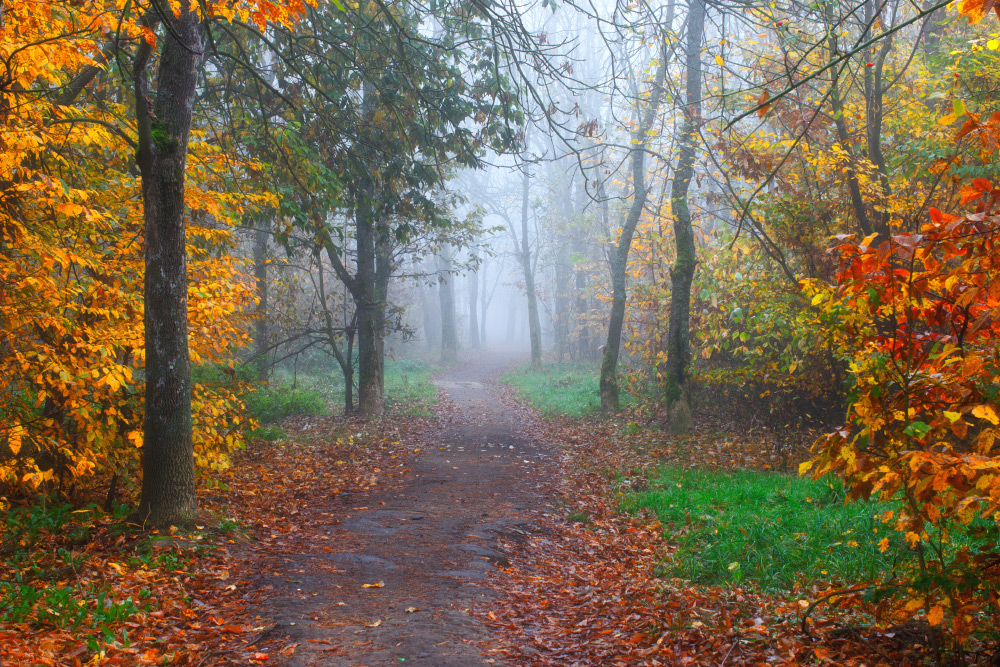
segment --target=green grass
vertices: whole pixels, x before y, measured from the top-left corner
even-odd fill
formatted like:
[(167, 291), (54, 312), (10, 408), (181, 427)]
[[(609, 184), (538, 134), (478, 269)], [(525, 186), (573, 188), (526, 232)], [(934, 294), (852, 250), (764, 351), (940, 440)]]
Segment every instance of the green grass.
[(319, 392), (309, 387), (293, 387), (286, 385), (272, 385), (261, 387), (248, 394), (245, 400), (248, 410), (253, 418), (263, 424), (274, 424), (290, 416), (322, 414), (326, 409), (325, 402)]
[(396, 359), (387, 361), (385, 367), (384, 387), (388, 407), (402, 410), (406, 413), (421, 416), (430, 416), (437, 399), (437, 389), (431, 380), (431, 375), (440, 369), (423, 360)]
[[(249, 394), (245, 400), (250, 413), (260, 424), (274, 424), (289, 416), (321, 414), (331, 412), (342, 413), (344, 400), (344, 382), (339, 369), (314, 369), (294, 374), (286, 369), (278, 369), (272, 374), (271, 384), (260, 387)], [(440, 369), (425, 360), (396, 359), (386, 361), (384, 383), (387, 407), (409, 414), (430, 417), (438, 391), (431, 381), (431, 376)], [(284, 435), (273, 430), (259, 429), (260, 433), (256, 435), (262, 439), (281, 439)]]
[[(748, 471), (727, 473), (663, 468), (646, 491), (626, 496), (623, 509), (632, 513), (648, 507), (664, 525), (668, 538), (679, 547), (675, 556), (665, 563), (663, 573), (704, 585), (755, 585), (766, 591), (786, 591), (811, 582), (854, 582), (871, 580), (891, 572), (894, 559), (907, 553), (898, 533), (877, 518), (888, 506), (873, 502), (855, 502), (845, 505), (840, 488), (809, 479), (774, 473)], [(878, 545), (885, 536), (891, 543), (884, 554)]]
[[(517, 389), (526, 400), (542, 414), (554, 416), (581, 417), (593, 414), (600, 410), (600, 398), (598, 390), (599, 370), (597, 364), (546, 364), (539, 370), (534, 370), (528, 365), (519, 367), (503, 376), (501, 381)], [(626, 405), (632, 401), (632, 397), (624, 390), (621, 395), (621, 404)]]
[[(87, 553), (82, 547), (91, 541), (97, 520), (107, 516), (93, 505), (76, 510), (70, 505), (43, 497), (38, 503), (25, 508), (14, 508), (4, 512), (0, 545), (0, 625), (24, 624), (39, 628), (53, 626), (69, 630), (76, 638), (85, 639), (91, 651), (96, 651), (101, 643), (128, 642), (128, 637), (124, 623), (143, 611), (150, 611), (153, 607), (146, 601), (118, 595), (109, 579), (73, 576), (81, 569)], [(113, 517), (119, 520), (124, 517), (127, 508), (120, 506)]]

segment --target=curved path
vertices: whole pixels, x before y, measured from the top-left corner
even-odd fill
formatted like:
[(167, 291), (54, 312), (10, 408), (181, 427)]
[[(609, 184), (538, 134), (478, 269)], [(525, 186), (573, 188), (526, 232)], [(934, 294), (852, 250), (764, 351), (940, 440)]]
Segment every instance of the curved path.
[(530, 441), (530, 414), (503, 394), (495, 380), (510, 358), (481, 354), (477, 359), (442, 375), (435, 381), (444, 392), (443, 415), (431, 431), (408, 435), (413, 447), (422, 447), (401, 485), (326, 503), (311, 512), (318, 534), (327, 533), (332, 548), (285, 559), (281, 567), (264, 578), (273, 589), (267, 605), (278, 630), (297, 646), (285, 664), (362, 666), (401, 665), (465, 667), (486, 664), (504, 664), (500, 653), (490, 653), (487, 629), (468, 613), (472, 606), (493, 596), (491, 589), (479, 585), (496, 563), (506, 562), (498, 541), (517, 542), (518, 536), (534, 530), (533, 517), (549, 505), (544, 484), (556, 471), (554, 456), (545, 445)]

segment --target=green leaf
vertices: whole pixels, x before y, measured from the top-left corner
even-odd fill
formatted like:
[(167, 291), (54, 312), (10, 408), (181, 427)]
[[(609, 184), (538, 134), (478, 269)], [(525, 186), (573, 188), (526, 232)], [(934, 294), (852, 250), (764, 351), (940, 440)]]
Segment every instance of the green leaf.
[(915, 421), (905, 428), (904, 433), (909, 436), (919, 440), (923, 438), (931, 429), (929, 425), (920, 421)]

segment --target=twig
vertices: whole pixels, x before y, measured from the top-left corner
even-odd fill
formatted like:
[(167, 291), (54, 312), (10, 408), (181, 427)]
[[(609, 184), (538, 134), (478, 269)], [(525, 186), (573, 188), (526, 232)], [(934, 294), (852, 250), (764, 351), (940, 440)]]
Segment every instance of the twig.
[(719, 667), (724, 667), (726, 662), (736, 646), (740, 644), (740, 639), (737, 637), (730, 647), (720, 664)]

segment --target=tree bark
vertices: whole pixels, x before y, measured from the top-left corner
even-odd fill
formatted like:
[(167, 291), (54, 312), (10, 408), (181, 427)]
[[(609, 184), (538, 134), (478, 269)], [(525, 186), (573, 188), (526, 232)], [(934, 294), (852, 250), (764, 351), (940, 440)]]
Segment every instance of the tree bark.
[(451, 273), (452, 267), (451, 247), (446, 244), (436, 256), (438, 268), (439, 292), (441, 319), (441, 353), (442, 361), (448, 363), (456, 361), (458, 357), (458, 332), (456, 320), (456, 308), (454, 288), (454, 278)]
[(522, 185), (521, 236), (520, 262), (524, 273), (528, 312), (528, 323), (531, 352), (531, 365), (535, 368), (540, 368), (542, 360), (541, 331), (538, 309), (534, 270), (530, 248), (528, 230), (530, 187), (530, 176), (526, 170), (523, 175)]
[(135, 518), (144, 524), (159, 526), (186, 523), (194, 518), (197, 508), (192, 430), (190, 362), (188, 344), (185, 196), (185, 177), (187, 153), (202, 46), (197, 15), (182, 4), (180, 16), (165, 13), (170, 30), (163, 36), (155, 99), (150, 110), (147, 67), (152, 52), (147, 42), (141, 42), (134, 64), (138, 142), (137, 160), (140, 171), (145, 230), (145, 274), (144, 283), (145, 407), (141, 497)]
[[(882, 199), (879, 208), (875, 212), (874, 230), (884, 239), (888, 238), (890, 217), (888, 201), (892, 193), (891, 185), (888, 178), (886, 163), (882, 146), (882, 126), (884, 114), (884, 96), (883, 77), (885, 61), (893, 47), (894, 40), (891, 34), (883, 39), (876, 54), (871, 56), (871, 47), (866, 51), (867, 59), (874, 66), (864, 68), (864, 83), (866, 107), (866, 140), (868, 157), (877, 170)], [(871, 25), (875, 15), (880, 14), (884, 8), (882, 0), (867, 0), (865, 4), (865, 25)]]
[(421, 285), (419, 291), (421, 304), (422, 320), (425, 339), (428, 351), (433, 351), (439, 349), (440, 345), (440, 316), (438, 312), (439, 306), (434, 303), (439, 301), (436, 292), (436, 288), (432, 284), (429, 288)]
[(358, 252), (355, 288), (352, 292), (356, 303), (358, 318), (358, 380), (359, 388), (358, 402), (359, 412), (366, 417), (376, 416), (384, 412), (384, 363), (381, 319), (379, 313), (383, 308), (377, 297), (374, 213), (371, 208), (371, 185), (369, 179), (363, 179), (361, 200), (368, 200), (357, 206), (355, 220)]
[[(848, 163), (846, 173), (851, 202), (859, 227), (865, 235), (872, 233), (872, 228), (863, 199), (857, 174), (857, 161), (844, 115), (843, 102), (839, 88), (839, 80), (840, 70), (834, 65), (831, 69), (831, 103), (834, 113), (834, 120), (839, 142), (847, 157)], [(834, 62), (839, 56), (839, 46), (836, 32), (837, 28), (832, 13), (834, 5), (830, 4), (827, 10), (827, 19), (829, 34), (830, 56), (830, 63)]]
[[(468, 275), (468, 283), (469, 331), (469, 340), (471, 348), (478, 349), (481, 345), (478, 312), (479, 293), (478, 274), (477, 269), (473, 268)], [(477, 259), (477, 251), (473, 248), (472, 257), (474, 263)]]
[[(620, 407), (617, 368), (620, 351), (627, 297), (626, 290), (626, 275), (631, 243), (648, 195), (645, 179), (648, 134), (656, 118), (662, 97), (668, 59), (666, 36), (662, 36), (659, 63), (653, 82), (649, 102), (641, 114), (638, 125), (632, 134), (632, 143), (630, 151), (633, 191), (632, 201), (617, 244), (610, 256), (610, 264), (612, 284), (612, 302), (606, 342), (601, 367), (599, 385), (602, 411), (615, 413)], [(637, 113), (642, 108), (637, 86), (633, 92)], [(602, 200), (607, 201), (601, 186)], [(664, 31), (670, 26), (667, 21)]]
[[(375, 188), (371, 178), (366, 175), (360, 179), (355, 197), (355, 218), (357, 253), (357, 270), (353, 282), (349, 285), (356, 304), (358, 331), (358, 410), (365, 417), (377, 416), (384, 411), (384, 329), (385, 309), (384, 294), (380, 295), (378, 251), (378, 230), (376, 226), (376, 203)], [(363, 85), (362, 122), (370, 125), (374, 117), (376, 104), (375, 93), (367, 83)]]
[(268, 308), (269, 288), (267, 270), (269, 232), (265, 223), (261, 222), (259, 227), (254, 230), (254, 243), (253, 250), (255, 286), (258, 299), (254, 317), (253, 344), (253, 355), (257, 377), (264, 381), (268, 380), (270, 368), (268, 360)]
[(701, 45), (703, 40), (706, 9), (704, 0), (691, 0), (687, 25), (685, 56), (686, 83), (684, 118), (679, 139), (679, 155), (671, 187), (671, 204), (674, 221), (673, 227), (676, 247), (676, 260), (670, 271), (671, 293), (665, 373), (665, 392), (670, 420), (669, 429), (675, 433), (688, 432), (692, 427), (687, 369), (690, 362), (690, 343), (689, 339), (691, 290), (697, 259), (689, 200), (689, 188), (694, 169), (699, 128), (701, 123), (702, 83)]

